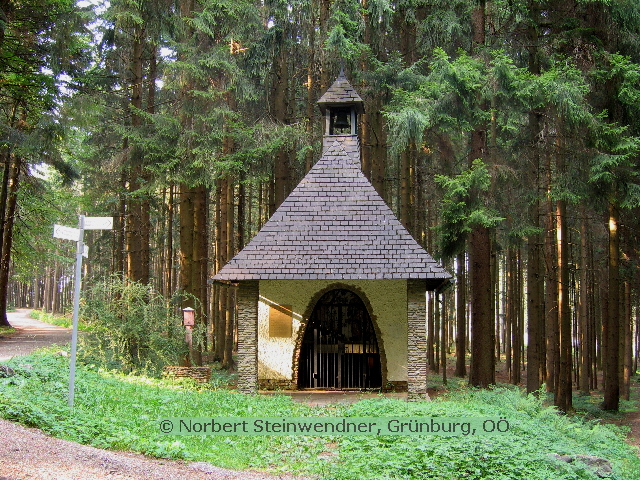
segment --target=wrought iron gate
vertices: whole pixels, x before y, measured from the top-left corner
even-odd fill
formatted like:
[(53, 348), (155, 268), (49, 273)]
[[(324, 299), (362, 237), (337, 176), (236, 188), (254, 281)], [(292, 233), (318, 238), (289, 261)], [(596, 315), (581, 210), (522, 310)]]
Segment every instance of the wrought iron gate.
[(357, 294), (345, 289), (335, 289), (323, 295), (316, 305), (307, 325), (301, 346), (298, 375), (298, 388), (343, 389), (372, 389), (381, 387), (382, 381), (380, 355), (373, 325), (363, 301)]

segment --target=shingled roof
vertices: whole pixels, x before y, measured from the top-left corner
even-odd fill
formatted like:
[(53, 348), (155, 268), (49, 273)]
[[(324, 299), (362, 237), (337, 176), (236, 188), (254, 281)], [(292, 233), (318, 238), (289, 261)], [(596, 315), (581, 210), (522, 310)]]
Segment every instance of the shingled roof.
[(324, 114), (327, 106), (344, 105), (351, 105), (355, 107), (357, 112), (361, 114), (364, 113), (364, 102), (357, 92), (352, 86), (345, 75), (342, 69), (340, 73), (335, 81), (317, 102), (323, 114)]
[(248, 245), (214, 276), (215, 281), (232, 281), (278, 279), (425, 279), (433, 289), (451, 277), (414, 239), (396, 217), (361, 171), (358, 136), (325, 136), (322, 157), (286, 199)]

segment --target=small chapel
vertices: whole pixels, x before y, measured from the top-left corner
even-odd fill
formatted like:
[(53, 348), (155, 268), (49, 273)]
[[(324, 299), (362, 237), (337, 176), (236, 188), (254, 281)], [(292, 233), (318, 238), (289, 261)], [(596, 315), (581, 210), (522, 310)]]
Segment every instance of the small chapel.
[(406, 390), (410, 401), (427, 397), (426, 292), (442, 288), (452, 276), (431, 257), (404, 227), (361, 171), (358, 118), (364, 111), (364, 103), (342, 71), (337, 79), (317, 102), (326, 122), (321, 157), (250, 242), (214, 276), (213, 280), (234, 285), (238, 287), (238, 384), (243, 393), (256, 393), (259, 389)]

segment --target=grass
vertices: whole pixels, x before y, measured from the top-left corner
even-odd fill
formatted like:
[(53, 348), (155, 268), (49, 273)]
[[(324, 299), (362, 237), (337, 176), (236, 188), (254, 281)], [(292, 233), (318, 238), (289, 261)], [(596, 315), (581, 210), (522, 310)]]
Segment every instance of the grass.
[[(35, 319), (50, 324), (67, 328), (72, 328), (73, 324), (72, 317), (63, 315), (56, 315), (39, 310), (31, 310), (30, 316)], [(91, 327), (83, 322), (82, 319), (79, 319), (78, 326), (78, 331), (90, 331)]]
[[(578, 416), (562, 416), (534, 396), (525, 396), (512, 387), (478, 391), (459, 384), (434, 401), (409, 403), (386, 398), (363, 400), (352, 405), (313, 407), (294, 402), (287, 395), (251, 396), (231, 390), (199, 385), (186, 381), (168, 381), (95, 370), (80, 366), (77, 373), (76, 405), (72, 412), (67, 406), (68, 359), (46, 351), (9, 361), (17, 376), (0, 379), (0, 416), (40, 428), (55, 436), (104, 448), (136, 451), (156, 456), (209, 462), (220, 467), (298, 473), (334, 480), (403, 479), (580, 479), (596, 478), (588, 468), (578, 462), (569, 464), (554, 462), (548, 454), (589, 454), (612, 461), (615, 480), (640, 479), (640, 460), (635, 451), (624, 442), (622, 429), (586, 420)], [(379, 416), (504, 417), (510, 422), (510, 432), (499, 436), (467, 437), (417, 436), (168, 436), (160, 433), (157, 422), (164, 417), (213, 417)]]
[(12, 327), (0, 326), (0, 336), (10, 335), (16, 332), (16, 329)]

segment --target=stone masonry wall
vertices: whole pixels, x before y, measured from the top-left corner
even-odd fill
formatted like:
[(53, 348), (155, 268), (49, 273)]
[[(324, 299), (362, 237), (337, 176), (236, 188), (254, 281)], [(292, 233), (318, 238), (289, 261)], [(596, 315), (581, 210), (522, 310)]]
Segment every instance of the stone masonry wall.
[(408, 346), (407, 379), (408, 381), (408, 401), (414, 401), (429, 398), (426, 391), (427, 383), (427, 353), (426, 330), (426, 286), (424, 281), (414, 280), (408, 280), (407, 285), (408, 334), (407, 338)]
[(238, 292), (238, 384), (241, 391), (245, 393), (256, 393), (258, 389), (258, 308), (259, 289), (258, 281), (247, 281), (241, 283)]

